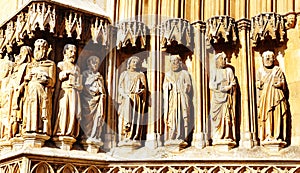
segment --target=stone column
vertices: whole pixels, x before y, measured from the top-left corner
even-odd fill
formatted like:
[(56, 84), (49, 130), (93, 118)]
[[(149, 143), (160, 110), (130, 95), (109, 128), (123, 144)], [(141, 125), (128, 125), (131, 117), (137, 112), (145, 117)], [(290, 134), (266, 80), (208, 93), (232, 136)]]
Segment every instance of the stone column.
[(107, 107), (106, 105), (107, 111), (107, 119), (106, 126), (103, 126), (104, 129), (106, 127), (105, 133), (104, 146), (105, 147), (103, 148), (107, 150), (116, 146), (116, 136), (117, 132), (116, 117), (116, 111), (117, 107), (116, 102), (117, 97), (115, 88), (117, 88), (117, 84), (116, 81), (117, 77), (116, 68), (116, 48), (115, 44), (116, 38), (116, 32), (115, 28), (111, 26), (109, 30), (109, 38), (110, 42), (109, 45), (109, 51), (107, 57), (106, 63), (107, 71), (106, 76), (107, 86)]
[(240, 128), (240, 147), (251, 148), (256, 144), (256, 122), (255, 118), (256, 118), (255, 87), (255, 81), (254, 62), (251, 51), (250, 38), (250, 26), (251, 22), (247, 19), (242, 19), (237, 21), (238, 31), (240, 43), (241, 47), (239, 51), (239, 55), (238, 66), (240, 70), (240, 74), (238, 77), (240, 88), (241, 96), (240, 94), (241, 105), (240, 109), (241, 111), (240, 117), (241, 121)]
[(198, 81), (193, 86), (195, 92), (193, 100), (194, 108), (194, 129), (192, 145), (197, 148), (201, 148), (205, 147), (206, 142), (207, 138), (207, 131), (206, 127), (208, 116), (208, 107), (209, 103), (207, 97), (208, 90), (207, 87), (207, 74), (206, 70), (205, 45), (205, 22), (199, 21), (192, 24), (194, 28), (194, 81)]
[(158, 105), (160, 97), (160, 82), (159, 75), (161, 71), (160, 70), (160, 64), (159, 60), (161, 56), (160, 55), (159, 51), (155, 49), (159, 47), (159, 40), (158, 33), (156, 32), (160, 32), (155, 28), (150, 29), (150, 43), (149, 56), (147, 62), (148, 65), (147, 76), (149, 91), (149, 104), (147, 118), (147, 130), (146, 141), (145, 146), (151, 149), (154, 149), (158, 147), (161, 143), (160, 138), (160, 134), (159, 134), (162, 124), (161, 119), (162, 121), (161, 107), (162, 106)]

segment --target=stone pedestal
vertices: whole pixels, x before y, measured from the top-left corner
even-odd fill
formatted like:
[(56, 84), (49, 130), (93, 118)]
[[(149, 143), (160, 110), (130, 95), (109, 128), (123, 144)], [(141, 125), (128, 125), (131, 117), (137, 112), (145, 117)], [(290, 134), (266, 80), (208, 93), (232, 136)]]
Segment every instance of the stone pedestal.
[(22, 137), (15, 137), (11, 139), (10, 140), (12, 145), (12, 149), (14, 150), (18, 150), (22, 148), (23, 148), (24, 144), (24, 138)]
[(219, 140), (213, 141), (212, 146), (213, 144), (214, 148), (220, 151), (228, 151), (235, 147), (236, 146), (236, 142), (232, 141), (234, 140), (228, 139), (222, 139), (224, 140)]
[(76, 142), (76, 139), (72, 137), (66, 136), (57, 136), (59, 137), (54, 137), (53, 140), (55, 142), (56, 146), (64, 150), (71, 150), (73, 143)]
[(3, 152), (10, 151), (12, 149), (12, 145), (10, 141), (9, 140), (5, 140), (4, 139), (0, 140), (0, 151)]
[(102, 142), (100, 138), (100, 140), (94, 139), (88, 139), (84, 140), (81, 142), (85, 150), (91, 153), (97, 153), (99, 150), (102, 145), (103, 147), (103, 142)]
[(263, 146), (271, 152), (277, 152), (281, 150), (287, 143), (282, 141), (262, 141), (261, 144)]
[(164, 145), (166, 148), (166, 150), (175, 152), (179, 151), (187, 147), (188, 143), (182, 140), (167, 140), (169, 141), (165, 141)]
[(126, 152), (130, 152), (135, 150), (141, 147), (141, 143), (140, 141), (130, 140), (124, 140), (126, 141), (121, 141), (118, 143), (118, 147), (123, 151)]
[(51, 138), (49, 137), (51, 136), (46, 135), (46, 134), (30, 133), (24, 133), (22, 136), (24, 140), (24, 147), (28, 147), (41, 148), (44, 144), (45, 141)]

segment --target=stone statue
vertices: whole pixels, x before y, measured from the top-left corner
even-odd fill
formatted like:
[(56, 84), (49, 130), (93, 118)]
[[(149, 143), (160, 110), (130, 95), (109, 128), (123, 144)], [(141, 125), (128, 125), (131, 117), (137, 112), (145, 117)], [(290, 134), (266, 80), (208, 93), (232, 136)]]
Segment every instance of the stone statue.
[(260, 141), (271, 142), (277, 141), (279, 142), (285, 140), (286, 134), (286, 123), (287, 105), (287, 101), (285, 97), (286, 85), (285, 78), (283, 73), (279, 67), (274, 65), (275, 57), (273, 52), (269, 51), (265, 51), (262, 56), (263, 67), (258, 70), (257, 75), (256, 83), (258, 95), (258, 125), (258, 136)]
[(88, 70), (83, 72), (83, 83), (84, 87), (81, 95), (82, 107), (82, 117), (81, 126), (84, 134), (83, 139), (87, 139), (88, 142), (101, 142), (101, 138), (102, 127), (104, 123), (105, 117), (105, 113), (106, 93), (104, 85), (104, 81), (102, 75), (98, 71), (100, 64), (100, 58), (96, 56), (92, 56), (87, 59)]
[(63, 52), (64, 60), (58, 63), (58, 70), (60, 86), (59, 94), (57, 102), (58, 106), (56, 111), (57, 113), (57, 117), (54, 129), (54, 136), (59, 136), (75, 138), (79, 135), (80, 125), (79, 123), (81, 119), (81, 111), (80, 92), (83, 88), (82, 83), (82, 77), (80, 73), (80, 68), (75, 64), (76, 56), (76, 46), (71, 44), (65, 44)]
[(164, 110), (165, 135), (165, 145), (168, 145), (168, 143), (171, 143), (183, 145), (187, 145), (186, 139), (188, 135), (188, 128), (189, 118), (191, 107), (191, 100), (190, 96), (192, 85), (189, 73), (186, 70), (182, 69), (182, 62), (181, 58), (177, 55), (173, 55), (170, 59), (171, 70), (166, 73), (163, 84)]
[(140, 61), (139, 57), (133, 56), (128, 59), (127, 64), (127, 70), (121, 73), (119, 80), (119, 103), (120, 103), (118, 111), (119, 119), (118, 125), (119, 131), (119, 146), (125, 143), (133, 142), (134, 144), (139, 146), (142, 135), (142, 130), (143, 120), (146, 98), (146, 92), (147, 88), (146, 83), (146, 78), (144, 73), (138, 71), (139, 65), (140, 65)]
[(22, 46), (20, 49), (20, 53), (19, 55), (15, 57), (15, 61), (13, 69), (11, 76), (9, 80), (9, 101), (9, 114), (11, 118), (12, 127), (11, 132), (11, 134), (13, 138), (16, 134), (20, 134), (22, 129), (20, 128), (23, 118), (23, 114), (24, 96), (26, 88), (29, 82), (25, 80), (25, 76), (28, 74), (28, 70), (27, 66), (31, 63), (33, 58), (32, 51), (31, 47), (27, 46)]
[(10, 112), (9, 114), (11, 102), (9, 89), (8, 84), (9, 86), (9, 81), (12, 71), (14, 62), (10, 61), (8, 56), (5, 56), (4, 59), (0, 59), (0, 67), (1, 65), (0, 74), (0, 139), (4, 141), (10, 138), (11, 136), (11, 131)]
[(34, 44), (34, 58), (32, 62), (27, 65), (28, 72), (25, 77), (25, 81), (27, 81), (27, 86), (25, 86), (25, 91), (23, 111), (23, 128), (26, 133), (38, 133), (45, 134), (51, 136), (52, 101), (52, 97), (56, 80), (56, 66), (54, 62), (48, 59), (48, 44), (46, 40), (42, 39), (37, 39)]
[(214, 60), (215, 58), (216, 68), (212, 73), (210, 77), (210, 81), (209, 86), (212, 92), (210, 112), (211, 119), (212, 125), (212, 131), (213, 145), (219, 142), (224, 141), (231, 142), (235, 142), (236, 137), (235, 132), (235, 120), (236, 122), (235, 113), (235, 94), (236, 82), (234, 74), (232, 69), (226, 66), (226, 56), (224, 52), (215, 55)]

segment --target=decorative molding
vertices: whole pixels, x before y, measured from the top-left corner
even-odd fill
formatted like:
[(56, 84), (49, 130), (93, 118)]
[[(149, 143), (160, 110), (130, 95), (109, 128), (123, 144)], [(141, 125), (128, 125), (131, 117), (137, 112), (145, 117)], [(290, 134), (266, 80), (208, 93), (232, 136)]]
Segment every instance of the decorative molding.
[(283, 16), (280, 15), (275, 13), (263, 13), (253, 17), (252, 16), (251, 27), (251, 38), (253, 41), (254, 48), (255, 47), (261, 42), (262, 42), (267, 39), (271, 39), (272, 41), (276, 41), (280, 43), (284, 42), (284, 37), (286, 33), (284, 29), (284, 20)]
[(117, 49), (122, 49), (120, 48), (125, 47), (129, 44), (130, 44), (134, 47), (138, 46), (136, 45), (137, 41), (140, 41), (140, 48), (143, 49), (146, 47), (146, 41), (149, 29), (148, 28), (143, 22), (135, 21), (127, 21), (125, 22), (119, 23), (117, 26), (117, 42), (116, 40)]
[(215, 16), (217, 17), (213, 17), (207, 20), (206, 25), (206, 40), (208, 44), (206, 45), (209, 45), (219, 43), (223, 41), (223, 39), (225, 43), (228, 43), (235, 44), (237, 40), (236, 25), (234, 18), (227, 16)]
[(187, 47), (190, 47), (191, 43), (191, 30), (192, 28), (190, 24), (187, 20), (181, 19), (169, 19), (161, 24), (160, 28), (161, 30), (161, 35), (160, 33), (161, 39), (161, 47), (164, 48), (171, 45), (173, 41), (175, 41), (179, 44), (181, 44)]
[(24, 164), (22, 158), (14, 161), (0, 164), (0, 172), (10, 172), (35, 173), (41, 172), (54, 173), (54, 172), (61, 173), (65, 172), (76, 173), (80, 172), (87, 173), (93, 172), (94, 173), (99, 173), (103, 172), (112, 173), (166, 173), (170, 172), (191, 173), (209, 172), (207, 173), (226, 172), (233, 172), (237, 173), (250, 172), (257, 172), (266, 173), (270, 172), (287, 173), (296, 173), (300, 171), (300, 166), (297, 165), (298, 161), (293, 161), (293, 164), (287, 164), (292, 162), (287, 161), (286, 164), (278, 162), (275, 163), (271, 161), (267, 163), (265, 160), (263, 165), (257, 161), (251, 164), (247, 163), (244, 166), (241, 162), (245, 163), (245, 159), (240, 162), (237, 159), (235, 164), (231, 163), (226, 164), (226, 162), (218, 161), (210, 161), (209, 163), (201, 161), (191, 161), (186, 160), (182, 162), (178, 161), (167, 161), (169, 162), (160, 161), (150, 162), (146, 165), (142, 160), (141, 162), (137, 161), (132, 164), (127, 164), (125, 160), (122, 165), (122, 161), (114, 162), (107, 162), (99, 164), (94, 165), (93, 161), (87, 161), (83, 163), (66, 163), (66, 161), (61, 161), (57, 162), (53, 161), (35, 161), (34, 159), (30, 159), (31, 161), (27, 163), (30, 167), (30, 169), (22, 169), (21, 165)]

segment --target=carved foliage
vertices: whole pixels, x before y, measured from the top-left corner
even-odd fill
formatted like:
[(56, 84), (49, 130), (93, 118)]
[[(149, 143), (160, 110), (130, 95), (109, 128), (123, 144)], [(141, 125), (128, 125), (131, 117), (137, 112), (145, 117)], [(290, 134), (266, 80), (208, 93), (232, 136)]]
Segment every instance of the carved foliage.
[(206, 25), (206, 40), (208, 44), (207, 45), (218, 43), (224, 40), (225, 43), (228, 43), (235, 44), (237, 40), (236, 27), (235, 20), (232, 18), (228, 16), (215, 16), (217, 17), (213, 17), (207, 20)]
[(97, 17), (94, 22), (92, 21), (91, 29), (91, 33), (92, 39), (94, 43), (98, 43), (99, 38), (101, 41), (102, 39), (102, 45), (107, 45), (108, 43), (108, 25), (107, 21), (106, 21), (102, 19), (100, 19)]
[(191, 26), (188, 21), (187, 21), (183, 19), (170, 19), (161, 24), (161, 46), (164, 48), (168, 46), (170, 46), (173, 41), (177, 41), (178, 44), (182, 44), (187, 47), (189, 47), (191, 43)]
[(284, 42), (285, 31), (284, 30), (284, 19), (281, 15), (273, 13), (263, 13), (252, 18), (251, 25), (252, 26), (251, 31), (251, 38), (253, 41), (255, 47), (259, 42), (263, 42), (264, 40), (269, 39), (273, 41)]
[(121, 47), (125, 47), (129, 44), (131, 44), (134, 48), (136, 45), (137, 41), (141, 41), (140, 42), (141, 49), (145, 48), (146, 44), (146, 37), (148, 32), (148, 28), (147, 27), (144, 23), (136, 21), (130, 21), (126, 22), (123, 22), (117, 25), (118, 30), (117, 33), (117, 40), (116, 45), (117, 43), (117, 49), (120, 49)]

